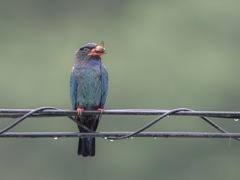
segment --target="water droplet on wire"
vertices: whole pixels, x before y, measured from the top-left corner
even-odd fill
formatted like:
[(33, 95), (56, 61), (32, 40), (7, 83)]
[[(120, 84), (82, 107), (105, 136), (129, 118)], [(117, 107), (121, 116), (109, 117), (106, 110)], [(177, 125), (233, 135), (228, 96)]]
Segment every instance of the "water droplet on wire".
[(115, 140), (111, 139), (109, 140), (112, 142)]
[(54, 140), (57, 140), (58, 138), (59, 137), (54, 137)]
[(236, 119), (233, 120), (236, 121), (236, 122), (240, 120), (236, 118)]

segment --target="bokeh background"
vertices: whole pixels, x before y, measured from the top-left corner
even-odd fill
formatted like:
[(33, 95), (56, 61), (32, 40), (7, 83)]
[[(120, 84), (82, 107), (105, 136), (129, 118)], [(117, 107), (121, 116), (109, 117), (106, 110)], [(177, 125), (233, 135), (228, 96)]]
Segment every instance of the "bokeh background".
[[(71, 109), (69, 94), (69, 75), (71, 70), (76, 49), (88, 42), (99, 42), (104, 39), (108, 54), (103, 57), (103, 62), (107, 67), (109, 74), (109, 90), (106, 109), (140, 108), (171, 109), (181, 107), (185, 107), (197, 110), (219, 110), (238, 111), (240, 107), (239, 95), (240, 91), (239, 79), (240, 53), (240, 2), (235, 0), (185, 0), (181, 1), (151, 0), (145, 1), (131, 0), (99, 0), (83, 1), (71, 0), (67, 1), (61, 0), (0, 0), (0, 108), (35, 108), (48, 105), (64, 109)], [(76, 152), (78, 140), (74, 138), (60, 138), (56, 140), (48, 138), (23, 139), (3, 138), (0, 141), (0, 179), (68, 180), (72, 179), (133, 179), (175, 179), (192, 180), (209, 179), (213, 180), (226, 179), (239, 179), (240, 155), (240, 143), (230, 139), (218, 139), (136, 138), (127, 140), (111, 142), (100, 138), (97, 139), (97, 150), (95, 158), (86, 158), (78, 157)], [(12, 131), (77, 131), (76, 125), (66, 118), (27, 119)], [(181, 117), (170, 117), (150, 129), (152, 131), (215, 131), (199, 118)], [(103, 116), (98, 131), (134, 131), (155, 117), (123, 116)], [(239, 132), (240, 123), (233, 120), (212, 119), (228, 131)], [(7, 119), (1, 119), (0, 129), (4, 127), (13, 120)]]

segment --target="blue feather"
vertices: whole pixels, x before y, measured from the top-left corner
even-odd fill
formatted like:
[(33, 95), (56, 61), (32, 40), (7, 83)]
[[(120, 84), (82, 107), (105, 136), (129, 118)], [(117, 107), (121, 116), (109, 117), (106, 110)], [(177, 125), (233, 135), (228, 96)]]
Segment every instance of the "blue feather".
[(76, 104), (77, 94), (77, 83), (76, 78), (74, 74), (74, 67), (73, 67), (71, 72), (70, 81), (70, 96), (72, 104), (72, 107), (75, 111), (77, 108), (76, 106), (77, 102)]
[(101, 65), (101, 72), (102, 80), (101, 78), (102, 82), (102, 87), (101, 102), (101, 108), (104, 108), (106, 100), (108, 88), (108, 75), (105, 67), (102, 63)]

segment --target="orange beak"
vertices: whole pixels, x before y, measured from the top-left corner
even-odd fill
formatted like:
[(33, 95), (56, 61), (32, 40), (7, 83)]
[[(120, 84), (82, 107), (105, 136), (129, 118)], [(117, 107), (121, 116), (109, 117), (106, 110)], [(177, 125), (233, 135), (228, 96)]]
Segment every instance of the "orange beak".
[(97, 46), (91, 50), (92, 51), (88, 53), (88, 55), (95, 56), (103, 56), (101, 55), (105, 54), (105, 52), (104, 43), (102, 42), (101, 41), (100, 45)]

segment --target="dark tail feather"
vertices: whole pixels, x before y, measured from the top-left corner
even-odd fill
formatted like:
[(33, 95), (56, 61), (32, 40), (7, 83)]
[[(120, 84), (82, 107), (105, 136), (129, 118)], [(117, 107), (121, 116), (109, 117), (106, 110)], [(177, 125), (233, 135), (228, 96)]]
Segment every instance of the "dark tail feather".
[[(95, 156), (95, 138), (91, 138), (88, 137), (84, 138), (79, 138), (78, 151), (78, 155), (85, 156), (83, 157), (91, 156)], [(98, 124), (99, 120), (99, 116), (84, 116), (82, 120), (79, 116), (78, 119), (78, 120), (84, 124), (87, 127), (93, 131), (96, 131)], [(87, 131), (80, 127), (79, 128), (80, 132), (85, 132)]]
[(88, 155), (88, 153), (86, 145), (86, 138), (79, 138), (78, 151), (78, 155), (83, 155), (81, 156), (87, 157)]
[(85, 157), (90, 156), (95, 156), (95, 138), (79, 138), (78, 151), (78, 155), (81, 155)]
[(88, 144), (89, 156), (95, 156), (95, 138), (92, 138), (88, 139)]

